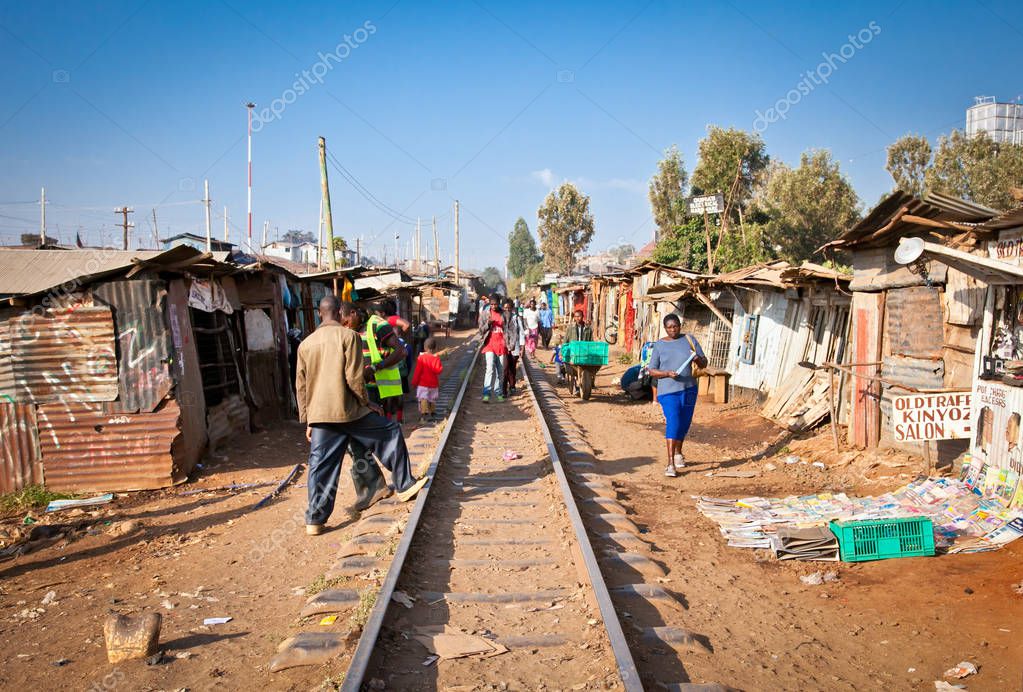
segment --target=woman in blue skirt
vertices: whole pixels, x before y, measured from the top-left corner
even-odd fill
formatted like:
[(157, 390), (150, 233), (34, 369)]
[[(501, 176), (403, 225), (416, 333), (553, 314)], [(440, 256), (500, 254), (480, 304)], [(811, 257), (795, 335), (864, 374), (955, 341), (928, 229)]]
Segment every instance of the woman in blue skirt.
[(677, 477), (677, 469), (685, 466), (682, 446), (691, 424), (697, 399), (698, 387), (692, 372), (693, 362), (700, 367), (706, 367), (707, 360), (698, 341), (690, 335), (682, 335), (680, 318), (673, 313), (664, 318), (663, 323), (667, 336), (654, 343), (648, 371), (656, 383), (657, 402), (661, 405), (666, 421), (666, 443), (668, 462), (664, 474), (668, 477)]

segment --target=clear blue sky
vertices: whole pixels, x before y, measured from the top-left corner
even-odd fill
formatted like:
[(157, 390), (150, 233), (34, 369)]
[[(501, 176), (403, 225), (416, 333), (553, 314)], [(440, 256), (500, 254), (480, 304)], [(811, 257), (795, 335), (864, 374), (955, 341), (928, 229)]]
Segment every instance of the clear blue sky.
[[(786, 115), (762, 132), (771, 156), (792, 164), (808, 148), (830, 148), (867, 207), (891, 186), (884, 165), (884, 146), (908, 131), (934, 137), (964, 123), (964, 112), (976, 94), (1014, 100), (1023, 90), (1012, 52), (1023, 38), (1023, 24), (1013, 2), (804, 4), (647, 2), (497, 3), (490, 0), (445, 3), (151, 2), (110, 0), (102, 3), (6, 2), (0, 16), (0, 239), (38, 228), (40, 186), (47, 188), (49, 229), (68, 241), (80, 225), (90, 243), (115, 233), (113, 207), (132, 205), (139, 234), (151, 239), (151, 209), (156, 204), (160, 233), (203, 232), (202, 179), (209, 178), (218, 235), (223, 205), (228, 206), (233, 241), (245, 226), (245, 101), (254, 101), (260, 109), (285, 96), (294, 101), (254, 136), (254, 235), (267, 219), (272, 228), (315, 230), (320, 192), (315, 138), (324, 135), (330, 151), (381, 203), (409, 218), (438, 216), (443, 257), (451, 252), (451, 200), (462, 201), (463, 266), (501, 265), (508, 231), (520, 214), (534, 230), (536, 209), (552, 185), (571, 179), (591, 196), (597, 231), (591, 250), (600, 250), (622, 241), (643, 245), (653, 233), (645, 187), (664, 148), (678, 143), (690, 171), (707, 124), (753, 129), (757, 111), (770, 109), (824, 60), (873, 22), (880, 30), (820, 85), (795, 99)], [(347, 238), (364, 235), (370, 254), (393, 253), (395, 232), (407, 243), (412, 226), (375, 207), (331, 168), (335, 229)], [(287, 93), (304, 69), (325, 75), (300, 95)], [(325, 71), (318, 54), (334, 52), (346, 35), (353, 37)]]

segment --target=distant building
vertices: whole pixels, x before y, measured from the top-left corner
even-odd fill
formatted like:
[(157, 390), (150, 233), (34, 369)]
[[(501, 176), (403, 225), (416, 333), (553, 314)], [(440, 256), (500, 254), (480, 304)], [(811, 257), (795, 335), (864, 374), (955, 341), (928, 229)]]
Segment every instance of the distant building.
[[(283, 241), (275, 241), (263, 246), (262, 251), (264, 255), (280, 258), (299, 263), (316, 265), (320, 256), (318, 243), (308, 242), (295, 243)], [(357, 258), (355, 250), (336, 251), (336, 260), (344, 266), (355, 266)], [(323, 264), (327, 264), (329, 260), (325, 247), (323, 253)]]
[(967, 137), (973, 137), (982, 132), (986, 132), (995, 143), (1009, 143), (1023, 146), (1023, 104), (1019, 103), (996, 102), (995, 97), (987, 96), (977, 96), (975, 100), (975, 104), (966, 110), (966, 133)]
[[(191, 247), (202, 252), (206, 251), (206, 238), (192, 233), (183, 233), (168, 238), (162, 239), (161, 244), (162, 250), (166, 251), (174, 247), (183, 245)], [(235, 246), (234, 244), (213, 238), (211, 241), (211, 250), (215, 252), (231, 252)]]

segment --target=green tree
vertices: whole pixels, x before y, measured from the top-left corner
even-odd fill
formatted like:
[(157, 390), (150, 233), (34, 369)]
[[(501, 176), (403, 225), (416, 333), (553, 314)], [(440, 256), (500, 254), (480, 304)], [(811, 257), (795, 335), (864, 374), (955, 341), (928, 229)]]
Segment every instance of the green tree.
[(509, 235), (509, 256), (508, 265), (510, 274), (515, 277), (522, 277), (530, 267), (541, 259), (538, 249), (526, 222), (523, 218), (519, 217), (516, 221), (513, 229)]
[(708, 135), (698, 143), (698, 161), (691, 180), (693, 195), (723, 194), (730, 214), (723, 219), (726, 234), (728, 224), (738, 219), (740, 213), (744, 213), (770, 162), (763, 140), (759, 135), (732, 128), (726, 129), (714, 125), (708, 127)]
[(894, 180), (895, 187), (909, 193), (922, 197), (925, 191), (925, 177), (932, 155), (932, 149), (926, 137), (915, 135), (905, 135), (887, 147), (887, 161), (886, 168)]
[(342, 237), (336, 235), (333, 239), (333, 247), (336, 258), (337, 266), (342, 267), (347, 266), (347, 261), (345, 254), (348, 250), (348, 246), (346, 240)]
[(589, 197), (583, 194), (571, 183), (565, 182), (556, 190), (549, 193), (538, 210), (538, 229), (545, 266), (548, 270), (566, 274), (570, 273), (575, 264), (575, 257), (587, 247), (594, 233), (594, 220), (589, 208)]
[(617, 264), (622, 265), (631, 257), (636, 254), (636, 249), (634, 245), (626, 243), (617, 246), (613, 246), (608, 249), (608, 253), (614, 257)]
[(687, 193), (688, 177), (680, 154), (676, 146), (672, 145), (665, 153), (665, 158), (658, 162), (658, 171), (650, 180), (648, 195), (657, 229), (656, 238), (660, 238), (676, 229), (684, 220), (682, 213), (682, 204)]
[(773, 168), (760, 202), (769, 219), (766, 228), (766, 241), (779, 257), (797, 263), (810, 258), (819, 247), (853, 225), (861, 217), (858, 210), (859, 200), (852, 186), (840, 171), (839, 165), (826, 150), (804, 152), (799, 166), (795, 169), (779, 164)]
[(960, 197), (984, 205), (998, 209), (1013, 209), (1016, 205), (1010, 189), (1023, 183), (1023, 147), (1011, 144), (996, 144), (984, 131), (970, 138), (958, 130), (953, 130), (949, 135), (940, 137), (931, 167), (926, 171), (925, 178), (927, 190)]
[(682, 217), (683, 221), (678, 227), (660, 236), (651, 257), (654, 261), (684, 268), (700, 273), (707, 271), (706, 239), (703, 219), (699, 217)]

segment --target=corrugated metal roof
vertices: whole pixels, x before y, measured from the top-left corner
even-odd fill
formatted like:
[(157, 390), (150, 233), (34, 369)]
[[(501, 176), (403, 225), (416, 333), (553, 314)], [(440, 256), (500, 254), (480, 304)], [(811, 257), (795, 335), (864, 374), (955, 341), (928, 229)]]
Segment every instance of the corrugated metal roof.
[(78, 250), (74, 251), (42, 250), (14, 250), (0, 249), (0, 295), (13, 295), (34, 294), (68, 282), (79, 282), (86, 278), (132, 267), (134, 259), (153, 259), (165, 253), (153, 251)]
[(984, 223), (980, 226), (983, 230), (998, 231), (1016, 228), (1023, 227), (1023, 206), (1019, 208), (1003, 213)]
[[(999, 215), (998, 211), (964, 200), (940, 194), (932, 194), (922, 199), (897, 189), (883, 199), (856, 225), (819, 249), (852, 247), (857, 245), (872, 246), (887, 245), (895, 238), (914, 233), (938, 231), (939, 229), (910, 222), (896, 220), (901, 213), (937, 221), (943, 221), (968, 225), (979, 224)], [(950, 235), (961, 232), (955, 229), (947, 229), (946, 234)]]
[(25, 404), (0, 403), (0, 493), (11, 493), (33, 484), (43, 483), (43, 475), (37, 433), (36, 409), (34, 405)]
[(170, 271), (203, 269), (220, 273), (237, 272), (238, 267), (226, 263), (230, 256), (229, 252), (214, 252), (209, 256), (189, 246), (179, 245), (165, 251), (122, 251), (109, 249), (95, 250), (15, 250), (0, 248), (0, 296), (33, 295), (53, 290), (64, 296), (100, 278), (126, 272), (138, 267), (147, 266)]
[(186, 474), (175, 461), (173, 452), (176, 440), (182, 435), (179, 428), (180, 411), (175, 400), (170, 400), (159, 410), (152, 413), (128, 414), (117, 412), (113, 404), (85, 404), (71, 403), (47, 404), (38, 407), (39, 438), (46, 484), (49, 489), (59, 491), (121, 491), (162, 488), (184, 480)]
[(113, 308), (118, 354), (118, 368), (119, 410), (126, 412), (152, 412), (171, 390), (173, 383), (170, 373), (171, 351), (170, 338), (164, 315), (166, 286), (163, 281), (151, 279), (135, 279), (105, 282), (96, 286), (93, 292), (95, 299)]
[(106, 307), (81, 307), (42, 316), (30, 312), (8, 320), (14, 380), (14, 400), (21, 403), (114, 401), (118, 393), (117, 363), (111, 310)]

